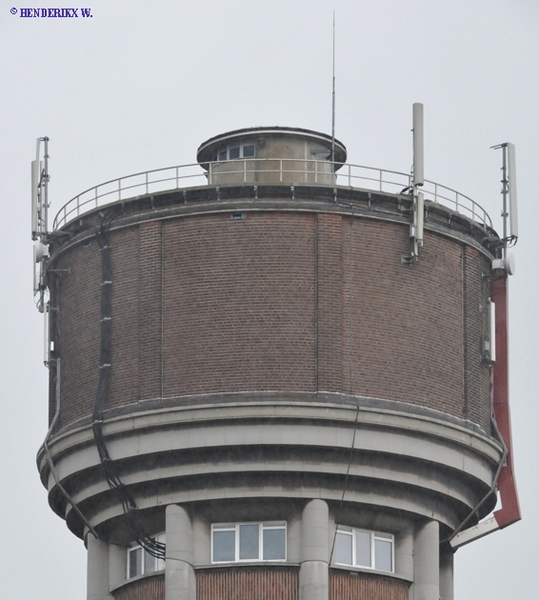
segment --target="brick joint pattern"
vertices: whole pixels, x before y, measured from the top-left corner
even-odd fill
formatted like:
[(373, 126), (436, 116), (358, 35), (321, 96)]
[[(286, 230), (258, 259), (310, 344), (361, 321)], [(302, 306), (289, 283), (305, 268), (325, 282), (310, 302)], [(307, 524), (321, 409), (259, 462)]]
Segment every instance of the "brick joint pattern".
[[(128, 405), (142, 400), (205, 393), (260, 391), (307, 392), (326, 391), (402, 401), (433, 408), (477, 423), (490, 433), (490, 369), (481, 362), (481, 347), (488, 328), (486, 279), (488, 259), (477, 250), (458, 241), (427, 231), (420, 261), (411, 267), (400, 264), (408, 243), (408, 226), (381, 221), (330, 214), (246, 212), (244, 220), (232, 220), (228, 214), (212, 214), (143, 223), (109, 233), (113, 268), (113, 328), (112, 381), (106, 409)], [(62, 360), (62, 408), (60, 428), (91, 414), (98, 379), (100, 302), (100, 250), (94, 239), (61, 252), (54, 267), (70, 271), (52, 286), (52, 303), (60, 308), (53, 322), (53, 338)], [(54, 369), (50, 372), (50, 414), (54, 413)]]

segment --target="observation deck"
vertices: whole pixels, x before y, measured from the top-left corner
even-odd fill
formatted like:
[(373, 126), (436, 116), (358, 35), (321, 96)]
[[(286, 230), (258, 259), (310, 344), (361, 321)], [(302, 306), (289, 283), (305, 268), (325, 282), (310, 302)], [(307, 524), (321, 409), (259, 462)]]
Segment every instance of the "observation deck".
[[(70, 200), (58, 211), (53, 224), (53, 230), (61, 229), (86, 214), (102, 207), (174, 191), (191, 190), (212, 186), (219, 188), (231, 186), (253, 186), (253, 197), (257, 197), (257, 187), (265, 185), (333, 187), (335, 199), (346, 189), (387, 194), (405, 199), (410, 197), (412, 174), (346, 162), (346, 147), (337, 140), (332, 141), (329, 136), (303, 129), (274, 127), (237, 130), (212, 138), (201, 145), (197, 153), (198, 162), (135, 173), (99, 184), (84, 191)], [(426, 179), (422, 190), (426, 201), (445, 207), (490, 231), (493, 225), (490, 216), (479, 204), (467, 196), (451, 188)]]

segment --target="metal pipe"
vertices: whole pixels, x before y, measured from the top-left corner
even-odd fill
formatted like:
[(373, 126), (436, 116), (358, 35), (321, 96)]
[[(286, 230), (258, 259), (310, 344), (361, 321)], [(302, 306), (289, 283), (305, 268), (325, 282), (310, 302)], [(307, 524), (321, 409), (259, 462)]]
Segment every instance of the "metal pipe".
[(507, 207), (508, 181), (507, 176), (507, 144), (503, 144), (502, 147), (503, 162), (502, 165), (502, 176), (503, 214), (502, 212), (503, 220), (503, 238), (504, 242), (503, 251), (503, 257), (506, 258), (507, 252), (507, 216), (508, 218)]
[(333, 59), (332, 82), (332, 129), (331, 152), (331, 161), (333, 164), (333, 172), (335, 172), (335, 163), (334, 165), (335, 157), (335, 11), (333, 11)]
[(43, 225), (45, 238), (47, 236), (48, 230), (48, 209), (49, 205), (48, 200), (48, 184), (49, 180), (48, 167), (48, 161), (49, 157), (48, 152), (48, 144), (49, 138), (45, 136), (43, 139), (44, 143), (44, 186), (43, 184), (44, 192), (44, 221)]

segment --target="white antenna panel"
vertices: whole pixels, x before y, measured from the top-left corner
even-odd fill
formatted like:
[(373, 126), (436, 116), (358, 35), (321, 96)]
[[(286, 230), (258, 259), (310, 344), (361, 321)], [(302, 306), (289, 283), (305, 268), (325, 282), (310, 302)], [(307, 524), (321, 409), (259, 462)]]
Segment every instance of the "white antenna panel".
[(424, 122), (423, 116), (424, 112), (422, 103), (414, 103), (413, 106), (413, 175), (413, 186), (420, 186), (424, 185)]
[(36, 255), (36, 248), (34, 244), (33, 253), (34, 258), (33, 273), (34, 274), (33, 281), (33, 286), (34, 294), (35, 294), (39, 291), (38, 282), (38, 269), (36, 266), (37, 262), (38, 263)]
[(424, 221), (424, 196), (423, 192), (418, 192), (417, 199), (417, 239), (422, 242), (423, 241)]
[(496, 362), (496, 308), (495, 303), (491, 300), (489, 303), (489, 314), (490, 344), (490, 358), (491, 362)]
[(508, 165), (509, 198), (510, 233), (513, 237), (518, 238), (518, 221), (517, 198), (516, 162), (515, 159), (515, 146), (511, 143), (507, 143)]

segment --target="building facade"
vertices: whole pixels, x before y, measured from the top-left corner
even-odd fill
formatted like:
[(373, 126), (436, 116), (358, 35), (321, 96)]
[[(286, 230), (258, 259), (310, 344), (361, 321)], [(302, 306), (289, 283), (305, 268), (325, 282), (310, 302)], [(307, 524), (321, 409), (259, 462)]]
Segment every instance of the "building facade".
[(475, 207), (468, 216), (434, 196), (426, 201), (420, 260), (408, 261), (414, 191), (380, 170), (360, 175), (346, 163), (345, 145), (318, 132), (276, 127), (239, 130), (212, 138), (200, 146), (197, 157), (205, 180), (192, 186), (182, 170), (119, 183), (117, 197), (101, 187), (63, 207), (50, 238), (46, 277), (49, 301), (50, 432), (38, 456), (38, 466), (51, 506), (88, 548), (88, 600), (353, 600), (453, 600), (453, 536), (473, 527), (494, 508), (501, 466), (507, 463), (507, 446), (493, 418), (492, 281), (504, 289), (504, 270), (492, 271), (492, 260), (499, 255), (499, 238)]

